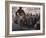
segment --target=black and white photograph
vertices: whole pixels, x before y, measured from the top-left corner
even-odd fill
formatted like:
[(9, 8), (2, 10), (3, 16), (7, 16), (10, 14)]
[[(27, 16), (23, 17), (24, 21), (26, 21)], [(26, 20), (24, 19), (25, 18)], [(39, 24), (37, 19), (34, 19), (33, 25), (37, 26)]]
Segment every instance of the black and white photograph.
[[(23, 32), (23, 31), (31, 31), (29, 33), (31, 32), (31, 33), (35, 33), (35, 32), (37, 33), (41, 31), (42, 32), (43, 29), (42, 28), (43, 28), (43, 24), (42, 24), (43, 23), (43, 19), (42, 19), (43, 17), (42, 17), (43, 16), (43, 13), (42, 10), (43, 10), (42, 6), (39, 6), (39, 5), (26, 5), (25, 4), (23, 5), (23, 4), (22, 5), (21, 4), (10, 4), (10, 26), (9, 27), (10, 27), (10, 31), (12, 31), (12, 32), (17, 32), (17, 31), (19, 32), (22, 31)], [(36, 31), (34, 32), (34, 31)]]
[[(6, 26), (7, 24), (6, 29), (6, 35), (8, 36), (23, 36), (36, 35), (43, 35), (44, 33), (44, 3), (36, 3), (30, 2), (32, 3), (28, 2), (7, 2), (6, 5)], [(10, 35), (8, 35), (8, 34), (9, 34)]]
[(17, 31), (30, 30), (40, 30), (40, 8), (34, 7), (12, 7), (12, 31)]

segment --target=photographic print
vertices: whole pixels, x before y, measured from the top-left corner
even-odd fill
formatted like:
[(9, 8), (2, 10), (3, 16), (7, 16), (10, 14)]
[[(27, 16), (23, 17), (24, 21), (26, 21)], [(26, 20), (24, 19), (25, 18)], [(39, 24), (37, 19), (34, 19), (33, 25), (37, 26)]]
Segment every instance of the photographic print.
[[(9, 36), (19, 36), (23, 35), (21, 36), (31, 35), (35, 35), (44, 34), (44, 19), (43, 21), (44, 17), (43, 14), (44, 16), (44, 3), (36, 3), (38, 4), (34, 3), (29, 3), (25, 2), (27, 3), (23, 2), (25, 3), (21, 2), (13, 2), (15, 3), (11, 2), (7, 2), (7, 5), (9, 6), (6, 6), (7, 16), (6, 18), (8, 18), (6, 23), (9, 25), (5, 26), (7, 27), (7, 30), (6, 35), (8, 32)], [(7, 22), (8, 22), (9, 23), (7, 23)]]
[(40, 30), (40, 8), (36, 7), (12, 7), (12, 31), (17, 31), (30, 30)]

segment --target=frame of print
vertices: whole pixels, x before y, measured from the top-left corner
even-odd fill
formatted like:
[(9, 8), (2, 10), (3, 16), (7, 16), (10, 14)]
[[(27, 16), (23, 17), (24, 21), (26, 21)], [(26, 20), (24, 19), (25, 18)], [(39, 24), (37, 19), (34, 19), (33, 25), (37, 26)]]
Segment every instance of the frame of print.
[(44, 35), (45, 33), (45, 4), (43, 3), (30, 2), (26, 2), (12, 1), (5, 1), (5, 35), (6, 37), (10, 37), (14, 36), (12, 37), (25, 36), (29, 36), (40, 35)]

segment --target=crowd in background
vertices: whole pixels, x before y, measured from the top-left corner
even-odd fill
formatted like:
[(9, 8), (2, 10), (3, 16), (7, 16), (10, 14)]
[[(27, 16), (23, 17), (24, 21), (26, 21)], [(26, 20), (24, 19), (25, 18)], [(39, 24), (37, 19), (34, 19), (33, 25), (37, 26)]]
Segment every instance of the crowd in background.
[[(16, 19), (15, 17), (16, 20), (14, 20), (13, 28), (13, 32), (15, 30), (40, 30), (40, 14), (38, 15), (39, 14), (31, 15), (33, 14), (29, 14), (25, 15), (25, 17), (21, 20), (19, 21), (19, 18), (18, 19), (17, 21), (17, 17)], [(18, 21), (20, 22), (18, 24)], [(24, 19), (24, 21), (22, 20)]]
[(39, 30), (40, 28), (40, 15), (36, 14), (35, 15), (29, 14), (28, 14), (24, 17), (26, 18), (22, 18), (26, 20), (20, 22), (22, 29), (25, 29), (23, 27), (30, 29), (34, 29)]

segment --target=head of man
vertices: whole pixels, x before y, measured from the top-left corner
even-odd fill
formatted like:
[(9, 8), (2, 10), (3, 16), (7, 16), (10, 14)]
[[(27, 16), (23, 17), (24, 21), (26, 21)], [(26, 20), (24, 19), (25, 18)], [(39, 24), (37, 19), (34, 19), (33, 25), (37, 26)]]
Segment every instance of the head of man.
[(19, 9), (22, 9), (22, 7), (19, 7)]

